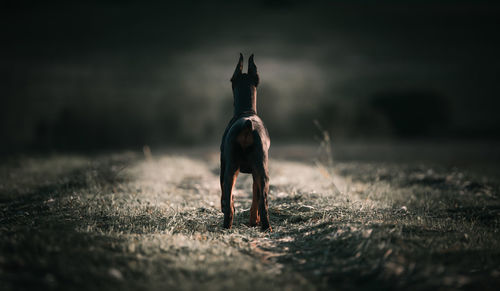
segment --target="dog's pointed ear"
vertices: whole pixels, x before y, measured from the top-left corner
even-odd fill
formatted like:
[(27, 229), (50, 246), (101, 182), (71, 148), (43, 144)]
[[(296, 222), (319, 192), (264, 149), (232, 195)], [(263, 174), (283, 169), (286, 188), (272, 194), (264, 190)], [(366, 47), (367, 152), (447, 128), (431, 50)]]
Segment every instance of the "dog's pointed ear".
[(243, 56), (241, 52), (240, 55), (239, 60), (232, 77), (230, 81), (233, 82), (238, 76), (242, 74), (243, 66)]
[(257, 72), (257, 68), (254, 62), (254, 55), (252, 54), (249, 59), (248, 72), (248, 74), (255, 86), (258, 86), (259, 82), (259, 76)]

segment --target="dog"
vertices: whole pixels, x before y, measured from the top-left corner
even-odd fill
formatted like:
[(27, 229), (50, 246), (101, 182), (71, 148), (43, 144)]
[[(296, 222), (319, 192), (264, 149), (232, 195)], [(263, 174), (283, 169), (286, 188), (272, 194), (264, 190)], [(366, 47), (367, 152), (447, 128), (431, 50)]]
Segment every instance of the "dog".
[(265, 231), (272, 231), (269, 221), (268, 206), (269, 182), (268, 159), (268, 152), (270, 145), (270, 139), (269, 134), (263, 122), (257, 114), (256, 93), (259, 80), (253, 54), (249, 57), (248, 74), (242, 73), (243, 67), (243, 56), (241, 52), (238, 63), (231, 80), (234, 102), (234, 114), (223, 134), (221, 145), (221, 167), (220, 171), (221, 197), (221, 208), (224, 215), (223, 228), (231, 229), (235, 210), (232, 192), (239, 172), (253, 175), (253, 198), (250, 213), (250, 226), (261, 225), (261, 229)]

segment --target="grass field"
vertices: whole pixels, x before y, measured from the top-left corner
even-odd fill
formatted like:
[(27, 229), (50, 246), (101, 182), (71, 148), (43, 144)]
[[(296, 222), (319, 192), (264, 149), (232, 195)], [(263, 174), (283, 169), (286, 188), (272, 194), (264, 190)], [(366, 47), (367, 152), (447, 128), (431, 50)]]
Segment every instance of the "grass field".
[(496, 145), (411, 144), (385, 145), (354, 144), (334, 146), (331, 155), (324, 145), (272, 146), (271, 161), (270, 215), (273, 232), (269, 233), (248, 226), (252, 178), (240, 173), (235, 192), (236, 212), (233, 230), (222, 229), (223, 215), (220, 210), (219, 161), (217, 146), (187, 149), (172, 149), (145, 155), (141, 152), (124, 152), (94, 155), (17, 156), (3, 160), (0, 170), (0, 290), (258, 290), (407, 289), (418, 290), (477, 289), (496, 290), (500, 285), (500, 206), (498, 154)]

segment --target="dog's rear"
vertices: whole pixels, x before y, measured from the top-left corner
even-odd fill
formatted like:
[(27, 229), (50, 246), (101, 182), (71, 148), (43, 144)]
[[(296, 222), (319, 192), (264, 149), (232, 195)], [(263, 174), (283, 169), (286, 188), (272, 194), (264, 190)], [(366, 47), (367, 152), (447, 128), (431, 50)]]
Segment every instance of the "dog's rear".
[(247, 149), (249, 147), (253, 144), (254, 140), (253, 134), (254, 135), (253, 129), (254, 129), (252, 122), (250, 119), (245, 119), (244, 123), (240, 132), (237, 136), (236, 139), (237, 142), (243, 150)]
[(249, 117), (242, 117), (236, 120), (233, 125), (229, 129), (229, 135), (226, 142), (231, 143), (234, 141), (241, 149), (241, 150), (245, 150), (249, 148), (254, 144), (254, 140), (260, 141), (265, 148), (268, 149), (270, 142), (268, 133), (261, 119), (257, 115)]
[(231, 80), (233, 89), (234, 101), (234, 115), (224, 133), (221, 145), (221, 207), (224, 214), (224, 227), (231, 228), (234, 214), (234, 205), (232, 192), (238, 173), (251, 173), (253, 177), (253, 200), (250, 213), (250, 225), (254, 226), (261, 222), (262, 229), (266, 230), (271, 229), (269, 222), (267, 197), (269, 191), (268, 154), (270, 143), (269, 135), (262, 121), (256, 113), (256, 90), (259, 80), (256, 67), (253, 61), (253, 54), (250, 58), (248, 74), (242, 74), (243, 58), (240, 53), (240, 59)]

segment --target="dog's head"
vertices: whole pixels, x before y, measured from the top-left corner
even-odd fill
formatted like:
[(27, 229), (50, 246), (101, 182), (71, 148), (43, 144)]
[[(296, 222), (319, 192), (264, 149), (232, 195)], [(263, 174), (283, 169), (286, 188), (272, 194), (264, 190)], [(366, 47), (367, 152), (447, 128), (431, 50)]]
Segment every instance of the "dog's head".
[(243, 56), (240, 52), (240, 57), (238, 63), (231, 79), (233, 93), (234, 99), (235, 113), (248, 110), (252, 110), (256, 111), (256, 88), (259, 83), (259, 77), (257, 73), (257, 68), (254, 62), (254, 58), (253, 54), (249, 57), (248, 73), (243, 73)]

